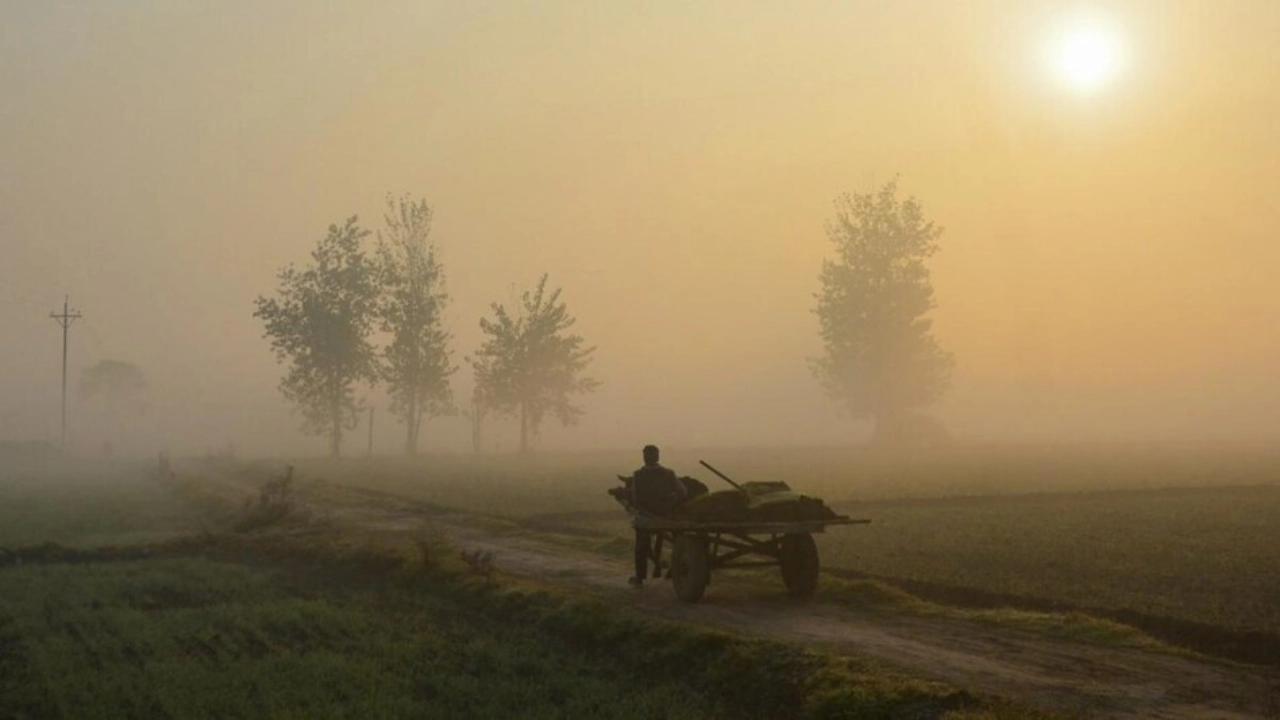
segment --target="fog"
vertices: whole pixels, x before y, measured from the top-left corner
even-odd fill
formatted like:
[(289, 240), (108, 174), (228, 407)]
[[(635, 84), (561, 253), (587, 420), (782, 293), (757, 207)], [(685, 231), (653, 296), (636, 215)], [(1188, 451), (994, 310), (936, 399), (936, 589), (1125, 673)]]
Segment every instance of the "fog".
[[(147, 375), (147, 408), (124, 431), (71, 395), (72, 444), (88, 452), (114, 437), (122, 452), (191, 451), (230, 446), (247, 453), (323, 452), (324, 439), (304, 436), (276, 388), (281, 373), (252, 314), (254, 296), (272, 292), (278, 267), (304, 260), (329, 225), (354, 214), (376, 230), (387, 193), (425, 198), (435, 210), (434, 238), (447, 276), (460, 403), (472, 384), (463, 358), (480, 343), (479, 316), (549, 273), (597, 354), (589, 374), (602, 381), (578, 427), (545, 426), (541, 446), (554, 449), (674, 445), (848, 444), (866, 438), (870, 423), (843, 418), (805, 364), (821, 349), (813, 307), (835, 197), (894, 179), (945, 231), (930, 266), (938, 305), (932, 316), (938, 342), (957, 357), (950, 392), (931, 409), (957, 439), (980, 442), (1280, 440), (1280, 204), (1275, 197), (1280, 175), (1280, 5), (1269, 0), (1120, 2), (1105, 5), (1126, 46), (1126, 67), (1105, 89), (1074, 93), (1044, 68), (1044, 47), (1076, 8), (1075, 2), (583, 3), (8, 2), (0, 7), (0, 440), (58, 440), (61, 331), (48, 316), (67, 295), (84, 316), (70, 328), (69, 384), (100, 359), (133, 362)], [(423, 427), (424, 449), (469, 451), (466, 419), (433, 419)], [(402, 438), (376, 389), (376, 449), (394, 453)], [(349, 437), (347, 451), (364, 451), (364, 428)]]

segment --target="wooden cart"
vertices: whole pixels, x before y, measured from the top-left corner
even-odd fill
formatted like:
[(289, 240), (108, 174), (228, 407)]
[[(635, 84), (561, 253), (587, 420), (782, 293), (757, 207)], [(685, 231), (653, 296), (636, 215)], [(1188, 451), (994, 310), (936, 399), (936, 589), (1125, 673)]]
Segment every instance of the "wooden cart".
[(673, 549), (668, 572), (678, 598), (692, 604), (702, 598), (713, 570), (729, 567), (779, 566), (788, 592), (794, 597), (808, 597), (816, 589), (820, 568), (818, 551), (812, 535), (834, 525), (869, 524), (869, 519), (854, 519), (844, 516), (819, 520), (756, 522), (697, 521), (655, 517), (637, 516), (633, 522), (635, 528), (649, 530), (659, 539), (658, 547), (669, 540)]

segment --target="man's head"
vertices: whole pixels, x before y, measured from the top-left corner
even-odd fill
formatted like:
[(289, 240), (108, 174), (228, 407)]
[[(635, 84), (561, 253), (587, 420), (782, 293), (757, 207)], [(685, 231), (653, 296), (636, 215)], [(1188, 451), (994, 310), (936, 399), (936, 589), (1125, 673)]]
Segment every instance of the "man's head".
[(657, 464), (659, 460), (659, 448), (654, 445), (646, 445), (643, 449), (643, 458), (646, 465), (650, 465)]

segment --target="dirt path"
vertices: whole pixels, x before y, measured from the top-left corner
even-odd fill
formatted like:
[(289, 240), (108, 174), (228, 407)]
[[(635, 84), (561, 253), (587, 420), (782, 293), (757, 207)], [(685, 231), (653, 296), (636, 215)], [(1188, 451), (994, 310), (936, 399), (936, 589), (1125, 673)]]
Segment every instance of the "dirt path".
[(749, 579), (717, 575), (702, 602), (693, 606), (679, 602), (667, 582), (652, 580), (642, 591), (627, 587), (628, 561), (552, 541), (534, 534), (495, 534), (480, 518), (435, 512), (416, 503), (374, 493), (331, 488), (309, 502), (317, 515), (364, 532), (399, 540), (425, 533), (438, 533), (461, 550), (490, 553), (499, 572), (575, 587), (654, 616), (703, 624), (740, 633), (791, 641), (876, 660), (915, 676), (945, 681), (955, 686), (1021, 701), (1041, 708), (1092, 717), (1125, 718), (1280, 718), (1280, 673), (1270, 669), (1125, 648), (1106, 647), (1048, 638), (1020, 630), (901, 614), (860, 612), (822, 601), (798, 603), (783, 596), (780, 585), (771, 588)]
[(796, 603), (781, 595), (781, 591), (736, 578), (718, 578), (698, 605), (680, 603), (666, 582), (653, 581), (640, 592), (626, 587), (627, 563), (526, 537), (495, 537), (457, 520), (436, 519), (430, 526), (460, 548), (491, 553), (499, 571), (587, 588), (612, 600), (655, 615), (711, 625), (741, 633), (806, 643), (827, 649), (875, 658), (918, 676), (948, 681), (956, 686), (1019, 699), (1044, 708), (1101, 717), (1136, 718), (1247, 718), (1280, 716), (1280, 678), (1259, 669), (1190, 660), (1177, 656), (1051, 640), (1017, 630), (879, 613), (869, 617), (825, 602)]

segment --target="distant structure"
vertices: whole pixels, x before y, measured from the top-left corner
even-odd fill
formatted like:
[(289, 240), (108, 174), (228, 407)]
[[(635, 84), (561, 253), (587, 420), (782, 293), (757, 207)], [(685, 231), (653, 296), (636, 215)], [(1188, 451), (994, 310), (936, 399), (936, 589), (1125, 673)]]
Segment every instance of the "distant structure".
[(78, 310), (69, 309), (69, 296), (64, 296), (64, 306), (61, 313), (51, 312), (50, 316), (62, 327), (62, 366), (61, 389), (61, 432), (60, 447), (65, 452), (66, 448), (67, 426), (67, 373), (68, 339), (69, 328), (74, 321), (82, 317)]

